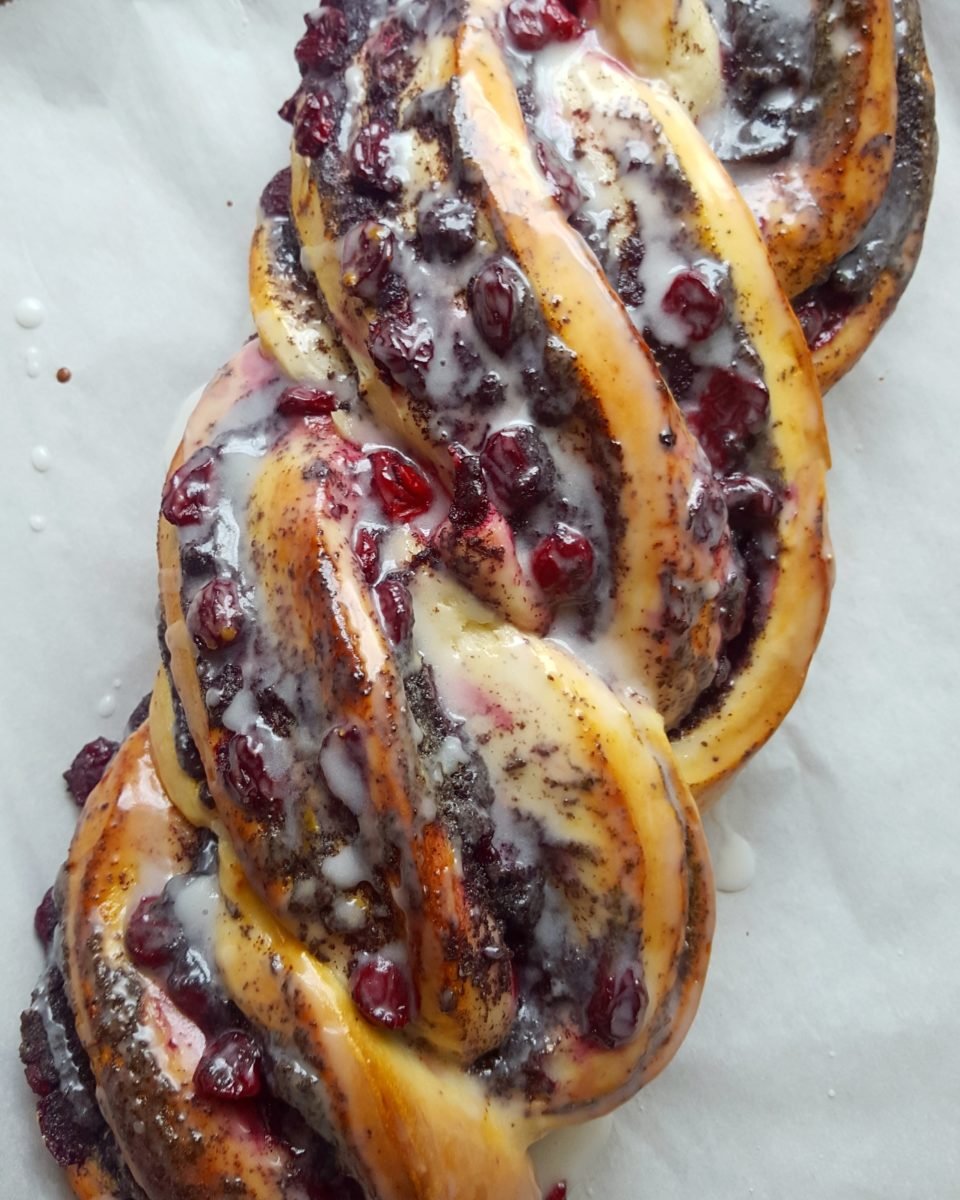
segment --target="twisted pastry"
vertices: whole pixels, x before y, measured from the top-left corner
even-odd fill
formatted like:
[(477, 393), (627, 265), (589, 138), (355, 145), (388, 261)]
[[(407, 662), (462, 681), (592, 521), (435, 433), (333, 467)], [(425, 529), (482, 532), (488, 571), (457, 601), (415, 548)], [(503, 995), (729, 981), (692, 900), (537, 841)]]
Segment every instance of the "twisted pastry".
[(793, 301), (811, 347), (821, 387), (826, 391), (854, 365), (891, 312), (909, 281), (919, 254), (932, 189), (936, 152), (932, 81), (925, 54), (918, 0), (845, 0), (839, 3), (750, 0), (663, 0), (643, 5), (620, 0), (599, 0), (598, 26), (602, 37), (640, 74), (663, 81), (686, 103), (751, 207), (762, 231), (781, 285)]
[[(363, 450), (340, 434), (328, 414), (335, 392), (291, 384), (252, 342), (208, 389), (193, 418), (165, 494), (160, 550), (169, 667), (205, 770), (190, 778), (177, 757), (175, 699), (163, 674), (154, 689), (149, 723), (129, 739), (88, 803), (67, 862), (61, 951), (79, 1037), (90, 1057), (102, 1111), (140, 1187), (151, 1197), (204, 1194), (226, 1178), (252, 1196), (312, 1195), (330, 1182), (378, 1196), (538, 1196), (525, 1147), (548, 1129), (611, 1107), (664, 1065), (693, 1017), (706, 966), (714, 913), (709, 865), (694, 806), (673, 762), (660, 717), (641, 700), (618, 696), (562, 647), (497, 621), (425, 549), (448, 518), (430, 493), (440, 485), (393, 448)], [(365, 537), (386, 514), (397, 523), (377, 539)]]
[[(615, 30), (627, 57), (640, 46), (703, 121), (714, 85), (671, 49), (713, 29), (701, 4), (685, 3), (661, 40), (638, 41), (616, 5), (600, 8), (596, 30), (558, 0), (377, 1), (312, 11), (296, 53), (304, 81), (283, 112), (294, 123), (292, 165), (266, 188), (251, 255), (251, 299), (258, 335), (217, 375), (194, 411), (164, 487), (158, 538), (164, 664), (144, 713), (87, 802), (64, 872), (38, 918), (51, 958), (24, 1025), (24, 1054), (46, 1137), (80, 1197), (201, 1197), (537, 1198), (527, 1147), (551, 1129), (610, 1110), (666, 1065), (694, 1017), (714, 927), (711, 871), (697, 814), (776, 728), (798, 692), (826, 615), (832, 565), (823, 521), (827, 445), (813, 360), (777, 276), (812, 250), (759, 231), (746, 201), (682, 102), (627, 70), (599, 40)], [(836, 253), (836, 222), (816, 235)]]
[[(585, 490), (568, 471), (551, 497), (546, 486), (527, 503), (499, 495), (523, 555), (550, 529), (540, 502), (588, 535), (597, 560), (592, 599), (603, 626), (590, 629), (591, 654), (622, 665), (664, 718), (686, 781), (705, 803), (777, 726), (797, 695), (825, 616), (830, 573), (822, 516), (827, 453), (819, 397), (803, 341), (745, 204), (678, 104), (623, 71), (567, 13), (576, 34), (523, 52), (532, 35), (511, 29), (527, 8), (519, 4), (498, 15), (502, 39), (472, 21), (415, 35), (393, 17), (362, 51), (358, 66), (378, 81), (363, 104), (358, 75), (349, 81), (353, 143), (315, 145), (314, 105), (347, 104), (347, 86), (308, 71), (295, 118), (292, 195), (254, 238), (252, 304), (262, 342), (292, 376), (323, 379), (324, 363), (311, 363), (311, 346), (328, 347), (333, 335), (299, 306), (317, 284), (379, 427), (394, 430), (450, 480), (455, 458), (478, 453), (488, 474), (503, 454), (500, 425), (511, 435), (510, 470), (541, 462), (552, 483), (563, 463), (589, 463), (601, 512), (564, 515)], [(544, 618), (536, 596), (487, 562), (483, 594), (520, 628), (537, 628)], [(411, 66), (386, 95), (380, 79), (384, 46)], [(368, 138), (379, 146), (380, 182), (366, 179)], [(443, 134), (431, 109), (455, 95)], [(390, 152), (402, 155), (404, 181), (392, 173)], [(533, 422), (518, 429), (518, 402)], [(302, 260), (317, 283), (296, 277)], [(499, 561), (513, 564), (513, 546), (507, 545)], [(599, 610), (613, 600), (609, 622)]]

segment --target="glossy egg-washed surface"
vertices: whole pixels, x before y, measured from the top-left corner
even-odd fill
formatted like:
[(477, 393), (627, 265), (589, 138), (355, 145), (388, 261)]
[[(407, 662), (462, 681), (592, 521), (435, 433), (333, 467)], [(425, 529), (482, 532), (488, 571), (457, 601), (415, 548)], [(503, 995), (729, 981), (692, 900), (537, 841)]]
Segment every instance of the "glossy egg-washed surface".
[(683, 100), (746, 198), (764, 234), (780, 282), (790, 296), (811, 348), (821, 386), (825, 391), (853, 366), (892, 311), (909, 281), (918, 258), (932, 189), (936, 156), (933, 85), (924, 49), (919, 0), (661, 0), (645, 5), (629, 0), (599, 0), (601, 38), (642, 75), (663, 81)]
[[(159, 532), (162, 667), (150, 703), (87, 801), (66, 867), (37, 914), (49, 965), (24, 1021), (23, 1055), (46, 1141), (80, 1197), (484, 1198), (538, 1197), (526, 1149), (552, 1127), (602, 1113), (628, 1097), (670, 1059), (696, 1012), (713, 930), (712, 878), (697, 813), (776, 727), (797, 694), (824, 621), (832, 569), (823, 520), (827, 451), (810, 340), (820, 358), (879, 312), (874, 283), (810, 337), (812, 311), (865, 256), (903, 283), (922, 231), (921, 178), (933, 150), (916, 13), (882, 4), (670, 2), (565, 6), (557, 0), (374, 1), (311, 11), (295, 53), (303, 81), (281, 112), (293, 125), (292, 165), (266, 188), (251, 257), (251, 298), (258, 334), (204, 392), (166, 480)], [(115, 747), (87, 746), (67, 775), (77, 800), (91, 792)], [(802, 291), (805, 337), (786, 296)]]

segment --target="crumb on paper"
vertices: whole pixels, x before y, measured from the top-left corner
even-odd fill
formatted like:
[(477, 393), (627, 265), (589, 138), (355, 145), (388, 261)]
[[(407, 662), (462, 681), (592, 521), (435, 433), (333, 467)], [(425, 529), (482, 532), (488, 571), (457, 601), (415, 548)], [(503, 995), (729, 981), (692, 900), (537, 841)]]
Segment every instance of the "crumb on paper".
[(66, 384), (72, 379), (72, 371), (66, 367), (60, 367), (56, 373), (56, 378), (59, 383)]

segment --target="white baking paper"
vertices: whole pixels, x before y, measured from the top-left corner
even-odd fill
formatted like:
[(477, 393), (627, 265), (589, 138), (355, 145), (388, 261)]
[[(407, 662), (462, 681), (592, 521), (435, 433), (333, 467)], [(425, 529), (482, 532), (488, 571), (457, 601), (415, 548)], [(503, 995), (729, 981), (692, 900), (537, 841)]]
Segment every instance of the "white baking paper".
[[(830, 621), (802, 699), (775, 740), (745, 772), (725, 806), (726, 819), (756, 850), (756, 878), (746, 892), (721, 896), (714, 959), (699, 1018), (672, 1066), (613, 1120), (603, 1151), (575, 1153), (570, 1198), (614, 1200), (952, 1200), (960, 1195), (960, 646), (957, 611), (960, 598), (958, 140), (960, 50), (955, 0), (925, 0), (928, 41), (939, 84), (940, 169), (925, 255), (907, 297), (868, 356), (827, 401), (834, 460), (831, 487), (837, 582)], [(118, 736), (127, 714), (150, 685), (154, 661), (154, 522), (167, 439), (184, 400), (251, 332), (245, 294), (245, 258), (257, 194), (286, 156), (286, 129), (272, 114), (297, 81), (291, 50), (301, 25), (298, 0), (17, 0), (0, 6), (0, 634), (3, 948), (0, 964), (0, 1127), (6, 1148), (0, 1196), (20, 1200), (67, 1194), (35, 1131), (32, 1102), (16, 1061), (17, 1018), (41, 965), (30, 916), (65, 853), (74, 815), (59, 778), (76, 749), (95, 734)], [(16, 306), (27, 297), (41, 301), (46, 320), (31, 330), (15, 323)]]

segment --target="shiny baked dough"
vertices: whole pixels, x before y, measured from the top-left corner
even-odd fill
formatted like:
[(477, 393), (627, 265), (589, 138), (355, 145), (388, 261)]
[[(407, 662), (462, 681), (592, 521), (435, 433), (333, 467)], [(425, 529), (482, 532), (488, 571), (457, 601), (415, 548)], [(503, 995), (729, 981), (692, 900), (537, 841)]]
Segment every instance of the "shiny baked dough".
[[(158, 890), (156, 885), (188, 869), (195, 830), (170, 803), (156, 772), (145, 725), (128, 739), (84, 809), (68, 858), (63, 923), (67, 978), (80, 1040), (88, 1054), (97, 1084), (98, 1101), (132, 1174), (154, 1200), (214, 1192), (224, 1179), (241, 1179), (247, 1195), (258, 1200), (273, 1200), (281, 1195), (282, 1154), (263, 1154), (263, 1147), (245, 1126), (242, 1114), (225, 1105), (215, 1105), (194, 1094), (193, 1075), (204, 1049), (205, 1035), (173, 1003), (161, 988), (132, 964), (123, 945), (127, 920), (141, 898)], [(78, 1174), (86, 1188), (91, 1178)]]
[(598, 30), (618, 59), (631, 66), (640, 76), (663, 79), (694, 117), (717, 104), (723, 95), (723, 65), (720, 41), (705, 0), (599, 0)]
[[(555, 835), (591, 849), (570, 861), (583, 902), (575, 920), (585, 942), (605, 936), (609, 901), (636, 892), (636, 910), (644, 914), (644, 956), (651, 1011), (648, 1033), (579, 1067), (585, 1053), (577, 1037), (554, 1045), (550, 1065), (558, 1086), (540, 1114), (602, 1110), (662, 1068), (694, 1012), (710, 940), (709, 870), (694, 807), (673, 767), (661, 716), (638, 697), (622, 698), (562, 648), (504, 623), (444, 572), (422, 568), (411, 584), (427, 657), (440, 680), (492, 698), (517, 720), (507, 735), (462, 711), (483, 751), (492, 780), (509, 776), (511, 759), (531, 764), (524, 779), (513, 784), (514, 802), (528, 819), (555, 824)], [(507, 991), (492, 1010), (488, 989), (501, 986), (491, 976), (476, 995), (455, 962), (440, 950), (441, 937), (491, 938), (483, 911), (462, 894), (452, 864), (456, 851), (436, 823), (421, 829), (401, 766), (418, 754), (403, 732), (403, 685), (348, 540), (351, 518), (343, 491), (333, 518), (315, 467), (346, 452), (332, 421), (293, 429), (264, 460), (253, 483), (244, 539), (262, 571), (257, 583), (262, 622), (282, 641), (284, 652), (345, 724), (354, 723), (374, 733), (372, 804), (408, 842), (424, 890), (423, 912), (407, 914), (416, 947), (421, 1011), (416, 1033), (441, 1052), (469, 1062), (504, 1039), (516, 1014)], [(261, 900), (289, 931), (298, 927), (285, 911), (288, 882), (272, 848), (283, 844), (224, 787), (218, 754), (228, 734), (209, 722), (182, 605), (184, 582), (175, 530), (162, 520), (159, 538), (162, 599), (171, 672), (202, 758), (220, 819)], [(217, 379), (201, 401), (171, 471), (194, 453), (235, 404), (271, 369), (253, 343)], [(594, 801), (580, 822), (536, 769), (537, 747), (550, 738), (565, 746), (571, 770), (591, 777)], [(329, 659), (352, 662), (349, 691), (337, 694), (337, 674), (324, 668)], [(434, 997), (451, 988), (459, 995), (455, 1019), (436, 1008)], [(430, 881), (440, 871), (449, 880), (433, 900)], [(316, 587), (317, 563), (325, 563), (325, 587)], [(342, 965), (343, 955), (327, 941), (326, 955)], [(308, 806), (302, 820), (315, 825)]]
[[(87, 805), (71, 849), (64, 917), (66, 955), (79, 1035), (91, 1058), (104, 1113), (137, 1177), (155, 1200), (213, 1188), (224, 1176), (242, 1180), (248, 1195), (265, 1199), (283, 1194), (283, 1155), (264, 1155), (262, 1145), (230, 1108), (198, 1099), (191, 1080), (204, 1045), (203, 1035), (126, 956), (123, 931), (138, 900), (190, 866), (195, 824), (212, 829), (219, 840), (221, 901), (215, 916), (215, 962), (228, 994), (275, 1054), (278, 1093), (337, 1144), (340, 1160), (380, 1200), (437, 1200), (454, 1195), (472, 1200), (535, 1200), (539, 1193), (527, 1155), (529, 1145), (555, 1126), (605, 1112), (659, 1071), (674, 1052), (695, 1012), (709, 953), (713, 916), (709, 862), (693, 803), (674, 769), (660, 716), (638, 699), (629, 705), (561, 648), (502, 624), (442, 572), (426, 571), (413, 586), (417, 607), (435, 623), (430, 635), (450, 658), (442, 667), (475, 693), (486, 689), (504, 710), (526, 718), (515, 732), (482, 731), (492, 775), (511, 758), (550, 733), (593, 775), (590, 805), (571, 812), (539, 777), (518, 784), (516, 802), (582, 852), (570, 854), (583, 937), (603, 936), (605, 902), (635, 891), (649, 1006), (642, 1031), (619, 1048), (599, 1049), (573, 1031), (558, 1040), (550, 1056), (555, 1088), (547, 1099), (525, 1100), (522, 1088), (496, 1094), (463, 1067), (481, 1049), (468, 1027), (473, 998), (463, 990), (458, 1007), (468, 1024), (437, 1031), (428, 1004), (409, 1037), (373, 1029), (357, 1012), (336, 953), (320, 960), (295, 935), (249, 847), (266, 832), (244, 816), (222, 785), (215, 748), (223, 731), (210, 728), (181, 605), (184, 584), (173, 526), (160, 522), (161, 582), (171, 670), (205, 763), (216, 812), (201, 804), (198, 784), (180, 768), (172, 742), (174, 707), (167, 677), (157, 678), (147, 725), (130, 737)], [(303, 564), (304, 602), (317, 599), (308, 580), (324, 560), (338, 573), (336, 593), (353, 611), (340, 608), (337, 630), (355, 630), (355, 638), (332, 654), (363, 655), (381, 687), (364, 694), (373, 706), (389, 701), (388, 650), (372, 623), (353, 559), (333, 545), (345, 522), (325, 516), (323, 473), (302, 470), (344, 450), (332, 421), (300, 423), (264, 458), (248, 512), (250, 542), (283, 549), (270, 568), (299, 599), (297, 572)], [(219, 375), (200, 402), (171, 471), (204, 444), (259, 387), (272, 387), (276, 370), (252, 343)], [(391, 771), (397, 711), (357, 713), (382, 734), (379, 774)], [(390, 828), (415, 844), (420, 837), (399, 794), (393, 793)], [(444, 842), (438, 825), (425, 849), (425, 871), (436, 870)], [(445, 981), (430, 978), (431, 960), (423, 953), (420, 989), (425, 999)], [(301, 650), (307, 652), (319, 614), (306, 602)], [(302, 630), (285, 607), (279, 629), (290, 644)], [(425, 916), (447, 928), (448, 910), (434, 910), (426, 889)], [(275, 587), (266, 575), (259, 583), (267, 613)], [(190, 1127), (192, 1148), (164, 1132)], [(445, 894), (456, 887), (455, 872), (444, 866)], [(281, 540), (267, 513), (286, 524)], [(284, 1073), (284, 1048), (296, 1073)], [(322, 663), (306, 676), (321, 679)]]
[[(820, 62), (831, 61), (829, 72), (822, 65), (814, 83), (821, 105), (814, 125), (786, 157), (767, 166), (730, 167), (762, 230), (776, 273), (788, 295), (797, 295), (819, 279), (831, 264), (853, 247), (884, 193), (892, 167), (896, 104), (894, 29), (891, 0), (853, 0), (842, 8), (810, 0), (810, 20), (816, 24)], [(681, 102), (685, 102), (690, 81), (675, 70), (681, 13), (675, 11), (666, 22), (663, 10), (684, 8), (675, 4), (650, 5), (611, 1), (601, 5), (599, 29), (623, 54), (624, 60), (643, 77), (665, 80)], [(696, 77), (702, 66), (711, 83), (706, 92), (716, 110), (727, 105), (724, 83), (715, 79), (719, 50), (689, 62), (688, 73)], [(706, 14), (699, 19), (709, 27), (715, 43), (718, 35)], [(735, 76), (738, 66), (735, 60), (727, 71)], [(673, 30), (673, 38), (665, 37), (664, 28)], [(694, 111), (702, 113), (705, 106), (700, 102)], [(848, 43), (834, 51), (837, 42)]]
[[(810, 0), (816, 58), (810, 87), (818, 104), (816, 119), (788, 153), (773, 162), (728, 164), (760, 227), (780, 282), (799, 309), (827, 289), (828, 329), (811, 340), (818, 380), (825, 392), (854, 366), (894, 308), (911, 277), (921, 245), (934, 174), (936, 153), (932, 81), (924, 49), (918, 0), (850, 0), (838, 6)], [(713, 52), (683, 56), (680, 50), (689, 6), (666, 0), (658, 5), (633, 4), (625, 0), (607, 0), (599, 6), (598, 32), (640, 76), (666, 82), (678, 99), (713, 129), (726, 105), (723, 80), (718, 84)], [(719, 33), (711, 26), (712, 37), (701, 33), (698, 44), (712, 46)], [(726, 67), (725, 80), (735, 86), (738, 63)], [(840, 316), (828, 310), (839, 304)]]
[[(64, 924), (67, 958), (78, 1031), (91, 1059), (103, 1111), (138, 1182), (157, 1200), (216, 1194), (228, 1178), (251, 1200), (281, 1200), (289, 1163), (276, 1143), (268, 1150), (234, 1105), (209, 1103), (194, 1095), (192, 1077), (203, 1048), (205, 1036), (127, 957), (122, 942), (126, 922), (144, 889), (186, 870), (193, 829), (163, 790), (151, 747), (158, 739), (163, 747), (158, 757), (173, 769), (174, 796), (189, 795), (190, 782), (174, 764), (170, 729), (159, 721), (156, 715), (127, 741), (87, 807), (70, 854)], [(327, 1094), (352, 1145), (343, 1152), (363, 1164), (372, 1193), (384, 1198), (448, 1196), (450, 1179), (460, 1178), (464, 1186), (456, 1194), (472, 1200), (536, 1200), (540, 1196), (525, 1149), (540, 1128), (515, 1112), (490, 1103), (481, 1085), (454, 1069), (432, 1066), (415, 1051), (373, 1030), (358, 1017), (342, 980), (283, 932), (251, 890), (225, 842), (221, 841), (221, 876), (225, 901), (217, 918), (217, 961), (238, 1005), (264, 1032), (285, 1038), (302, 1057), (303, 1070), (317, 1069), (315, 1104)], [(93, 1163), (71, 1172), (70, 1181), (81, 1200), (105, 1200), (117, 1186)], [(372, 1143), (365, 1131), (378, 1130)]]
[[(697, 459), (683, 420), (617, 297), (555, 202), (533, 159), (511, 81), (496, 42), (481, 26), (467, 23), (455, 44), (430, 64), (430, 86), (439, 86), (455, 73), (459, 79), (459, 143), (484, 187), (488, 216), (532, 281), (546, 319), (577, 355), (580, 380), (631, 472), (649, 480), (642, 493), (630, 488), (618, 499), (629, 531), (628, 564), (618, 596), (614, 635), (624, 676), (648, 688), (669, 728), (690, 705), (662, 667), (663, 642), (654, 629), (645, 647), (642, 613), (653, 608), (665, 562), (692, 557), (701, 578), (722, 578), (722, 564), (709, 565), (672, 517)], [(572, 113), (603, 123), (605, 112), (631, 113), (658, 126), (695, 197), (687, 222), (703, 246), (732, 268), (736, 312), (761, 358), (771, 398), (770, 438), (788, 490), (777, 528), (781, 548), (768, 618), (732, 688), (675, 743), (679, 764), (700, 805), (710, 804), (742, 763), (772, 735), (798, 694), (825, 621), (832, 578), (831, 550), (825, 529), (825, 474), (829, 459), (818, 388), (804, 340), (744, 200), (679, 103), (630, 76), (600, 54), (587, 52), (572, 86), (561, 74), (554, 83)], [(292, 209), (307, 262), (378, 418), (412, 442), (443, 471), (447, 448), (430, 440), (416, 423), (408, 395), (383, 383), (369, 358), (364, 336), (373, 312), (347, 295), (340, 277), (339, 239), (329, 226), (326, 205), (306, 160), (294, 153)], [(293, 284), (270, 264), (277, 236), (267, 219), (254, 239), (250, 268), (255, 310), (262, 342), (288, 371), (301, 366), (295, 336), (278, 336), (271, 313), (291, 311), (284, 289), (310, 287), (302, 278)], [(666, 467), (679, 478), (649, 485), (651, 465), (665, 460), (656, 435), (666, 427), (676, 431), (678, 444)], [(690, 646), (717, 646), (709, 605), (689, 632)], [(447, 173), (428, 143), (422, 142), (416, 153), (421, 172)], [(703, 689), (703, 676), (692, 675), (683, 686)], [(315, 361), (308, 369), (312, 378), (324, 372)]]
[(677, 104), (647, 87), (644, 100), (666, 131), (700, 201), (700, 217), (720, 259), (730, 263), (737, 286), (738, 311), (763, 360), (770, 393), (771, 435), (787, 485), (787, 498), (778, 520), (779, 547), (777, 572), (767, 618), (751, 649), (748, 663), (734, 675), (731, 689), (715, 709), (674, 742), (680, 770), (704, 809), (714, 802), (737, 769), (775, 733), (798, 695), (825, 623), (833, 579), (833, 556), (826, 525), (826, 471), (829, 465), (829, 451), (816, 380), (798, 323), (770, 268), (761, 240), (746, 215), (743, 199)]
[(823, 336), (810, 339), (814, 361), (822, 389), (828, 390), (854, 366), (893, 311), (911, 279), (920, 254), (936, 169), (937, 145), (934, 85), (926, 55), (918, 0), (893, 0), (897, 46), (896, 88), (897, 110), (894, 163), (883, 199), (863, 231), (858, 244), (834, 266), (825, 280), (794, 300), (800, 312), (807, 296), (814, 300), (825, 291), (828, 314), (831, 301), (846, 301), (841, 320), (829, 324)]
[[(269, 1055), (271, 1091), (336, 1148), (338, 1166), (381, 1200), (538, 1200), (528, 1148), (549, 1130), (610, 1111), (666, 1066), (694, 1017), (709, 958), (714, 919), (711, 869), (698, 815), (777, 726), (796, 697), (823, 626), (833, 572), (823, 492), (829, 457), (814, 366), (830, 383), (850, 364), (895, 302), (919, 249), (933, 152), (929, 79), (917, 26), (901, 45), (897, 158), (889, 138), (895, 111), (893, 11), (885, 0), (862, 0), (863, 25), (849, 53), (840, 54), (828, 104), (803, 156), (738, 188), (696, 127), (723, 98), (722, 47), (704, 0), (601, 1), (601, 30), (636, 76), (585, 39), (575, 54), (550, 58), (556, 117), (580, 132), (579, 154), (618, 165), (603, 181), (614, 207), (631, 207), (624, 128), (649, 130), (672, 173), (674, 242), (688, 244), (669, 269), (720, 268), (738, 353), (752, 355), (770, 402), (759, 465), (780, 489), (759, 626), (728, 686), (710, 691), (721, 653), (722, 588), (737, 564), (726, 507), (711, 542), (696, 532), (692, 498), (718, 486), (704, 452), (649, 352), (641, 307), (626, 302), (564, 207), (556, 169), (519, 100), (501, 0), (470, 0), (463, 19), (430, 38), (397, 105), (407, 118), (424, 94), (449, 96), (449, 130), (472, 191), (484, 252), (507, 255), (522, 273), (546, 336), (562, 348), (576, 382), (578, 431), (597, 487), (598, 465), (616, 462), (621, 491), (607, 498), (609, 524), (622, 531), (599, 638), (554, 627), (556, 613), (532, 581), (518, 529), (490, 504), (468, 554), (447, 510), (462, 455), (370, 348), (378, 309), (344, 264), (344, 217), (314, 161), (293, 153), (290, 214), (261, 218), (250, 255), (250, 293), (258, 334), (205, 390), (167, 478), (207, 458), (235, 562), (193, 543), (194, 532), (159, 521), (160, 595), (169, 667), (157, 676), (147, 723), (129, 737), (85, 807), (68, 859), (63, 915), (65, 970), (78, 1035), (91, 1060), (101, 1108), (127, 1164), (152, 1200), (219, 1194), (225, 1183), (254, 1200), (299, 1197), (294, 1153), (265, 1138), (243, 1107), (203, 1099), (193, 1085), (206, 1034), (174, 1004), (161, 979), (131, 962), (124, 935), (135, 905), (194, 868), (201, 838), (216, 837), (220, 857), (205, 925), (218, 984)], [(464, 859), (479, 848), (436, 811), (436, 762), (412, 713), (409, 668), (354, 539), (373, 511), (370, 462), (388, 447), (437, 490), (427, 516), (379, 531), (410, 602), (414, 649), (458, 729), (451, 762), (470, 751), (486, 775), (494, 821), (538, 832), (538, 865), (550, 858), (556, 888), (540, 939), (580, 951), (582, 980), (532, 1025), (511, 957), (508, 923), (487, 887), (470, 889)], [(389, 1030), (363, 1018), (352, 988), (354, 964), (378, 944), (376, 928), (361, 945), (322, 890), (369, 916), (376, 905), (352, 883), (324, 873), (330, 859), (380, 838), (383, 856), (366, 863), (386, 886), (378, 915), (415, 984), (410, 1025)], [(260, 811), (230, 772), (231, 753), (261, 699), (253, 673), (267, 651), (272, 679), (295, 679), (302, 706), (281, 735), (293, 760), (280, 810)], [(243, 586), (247, 640), (235, 712), (216, 712), (203, 638), (196, 628), (197, 579), (212, 571)], [(819, 285), (880, 227), (889, 232), (887, 256), (812, 359), (787, 296)], [(419, 220), (417, 190), (457, 187), (445, 149), (412, 120), (390, 220), (409, 235)], [(322, 748), (333, 734), (364, 734), (364, 779), (355, 840), (322, 823), (330, 796), (350, 807), (327, 777)], [(592, 1021), (590, 988), (628, 961), (643, 978), (643, 1003), (627, 1035), (605, 1038)], [(119, 1195), (120, 1185), (97, 1157), (67, 1171), (80, 1200)], [(691, 618), (676, 635), (657, 616), (667, 578), (690, 588)], [(326, 412), (283, 413), (279, 396), (297, 384), (330, 390)], [(203, 761), (204, 784), (183, 771), (173, 728), (184, 719)], [(506, 1057), (487, 1069), (516, 1028), (547, 1057)], [(467, 277), (432, 301), (466, 316)], [(532, 1086), (523, 1070), (545, 1061), (547, 1085)], [(315, 906), (292, 899), (303, 883)], [(824, 29), (839, 17), (817, 5)], [(354, 67), (370, 72), (366, 47)]]

